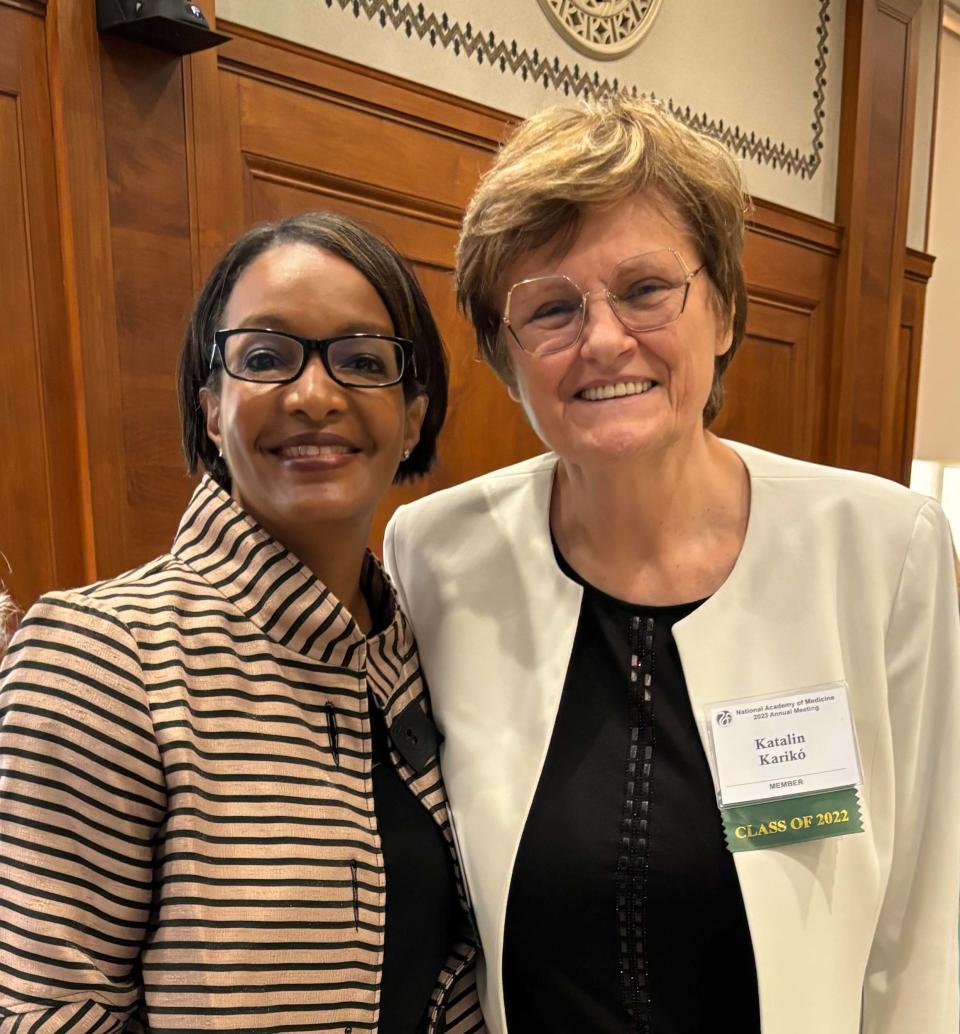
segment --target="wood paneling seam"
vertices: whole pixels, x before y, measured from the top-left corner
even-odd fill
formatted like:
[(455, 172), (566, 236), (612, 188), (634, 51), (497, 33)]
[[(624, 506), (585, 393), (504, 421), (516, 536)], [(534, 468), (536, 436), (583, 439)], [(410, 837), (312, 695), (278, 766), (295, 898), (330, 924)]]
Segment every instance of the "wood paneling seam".
[(370, 183), (315, 170), (244, 150), (243, 156), (254, 179), (300, 188), (305, 188), (345, 198), (360, 198), (374, 207), (404, 215), (412, 215), (420, 219), (458, 231), (462, 217), (462, 209), (429, 200), (421, 196), (392, 190)]

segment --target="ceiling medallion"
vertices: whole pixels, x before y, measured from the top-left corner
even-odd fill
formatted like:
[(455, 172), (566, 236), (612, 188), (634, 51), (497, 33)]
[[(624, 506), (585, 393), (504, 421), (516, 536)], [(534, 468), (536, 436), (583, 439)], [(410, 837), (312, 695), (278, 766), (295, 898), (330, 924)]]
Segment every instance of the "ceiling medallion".
[(538, 0), (554, 26), (567, 41), (581, 52), (595, 59), (608, 60), (620, 58), (635, 48), (651, 26), (659, 10), (661, 0)]

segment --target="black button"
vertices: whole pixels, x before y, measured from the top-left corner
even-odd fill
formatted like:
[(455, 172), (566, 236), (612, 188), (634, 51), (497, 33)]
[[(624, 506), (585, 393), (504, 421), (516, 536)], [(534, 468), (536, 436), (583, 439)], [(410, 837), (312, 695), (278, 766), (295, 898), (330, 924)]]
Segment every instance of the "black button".
[(437, 754), (441, 737), (432, 719), (424, 710), (419, 701), (414, 700), (397, 715), (390, 727), (390, 736), (397, 750), (408, 764), (418, 773), (422, 773)]

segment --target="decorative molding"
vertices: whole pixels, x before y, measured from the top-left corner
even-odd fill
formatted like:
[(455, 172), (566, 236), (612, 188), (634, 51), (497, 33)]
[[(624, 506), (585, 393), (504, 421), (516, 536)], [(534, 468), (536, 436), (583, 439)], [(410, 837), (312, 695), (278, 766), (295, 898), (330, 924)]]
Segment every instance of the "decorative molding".
[(659, 10), (661, 0), (539, 0), (541, 7), (560, 35), (577, 50), (594, 59), (613, 60), (621, 57), (635, 49), (651, 27)]
[(905, 277), (909, 280), (924, 284), (928, 282), (932, 275), (935, 261), (935, 257), (927, 253), (910, 248), (906, 248)]
[(878, 10), (908, 24), (913, 20), (922, 5), (922, 0), (876, 0)]
[[(252, 154), (244, 154), (245, 162), (250, 174), (254, 179), (307, 192), (342, 202), (361, 203), (370, 208), (427, 222), (458, 232), (462, 221), (462, 209), (441, 202), (405, 193), (321, 170), (304, 168), (275, 158)], [(448, 264), (442, 268), (448, 271), (453, 267)]]
[(7, 7), (16, 9), (41, 16), (46, 15), (46, 0), (0, 0), (0, 7)]
[(755, 199), (747, 218), (747, 227), (751, 233), (833, 257), (840, 255), (843, 232), (842, 228), (836, 224), (769, 201)]
[[(605, 78), (595, 71), (591, 74), (576, 64), (570, 66), (540, 54), (539, 49), (527, 50), (515, 40), (498, 39), (495, 33), (478, 30), (469, 21), (462, 25), (445, 12), (428, 11), (424, 3), (414, 4), (405, 0), (322, 0), (328, 9), (336, 8), (406, 35), (453, 52), (457, 56), (533, 82), (568, 96), (595, 99), (623, 91), (633, 96), (646, 96), (635, 86), (622, 85), (617, 77)], [(813, 177), (821, 166), (824, 129), (830, 0), (819, 0), (812, 117), (810, 125), (812, 136), (807, 152), (745, 130), (678, 104), (671, 99), (659, 100), (681, 122), (720, 142), (733, 153), (805, 179)]]
[[(768, 286), (748, 285), (748, 305), (763, 305), (780, 312), (787, 312), (808, 319), (815, 313), (822, 303), (822, 299), (811, 297), (776, 289)], [(748, 315), (748, 334), (758, 339), (793, 345), (795, 340), (781, 335), (775, 336), (751, 331)]]

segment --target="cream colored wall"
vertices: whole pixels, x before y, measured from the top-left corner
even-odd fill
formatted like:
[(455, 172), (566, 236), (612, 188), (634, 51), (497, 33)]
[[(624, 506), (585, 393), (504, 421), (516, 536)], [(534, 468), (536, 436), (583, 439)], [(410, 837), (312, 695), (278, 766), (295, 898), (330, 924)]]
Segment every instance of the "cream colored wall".
[[(362, 0), (355, 10), (353, 0), (217, 0), (218, 16), (457, 94), (523, 116), (566, 97), (561, 82), (594, 76), (658, 96), (719, 129), (738, 132), (766, 155), (742, 158), (749, 189), (757, 196), (830, 220), (834, 216), (845, 0), (663, 0), (653, 24), (635, 51), (614, 61), (587, 58), (559, 35), (537, 0), (425, 0), (394, 5), (393, 0)], [(486, 55), (503, 44), (506, 68), (477, 59), (477, 37), (481, 37)], [(823, 105), (815, 103), (819, 58), (823, 58)], [(788, 170), (784, 155), (796, 153), (800, 168)], [(826, 54), (819, 51), (820, 29), (826, 33)], [(819, 127), (821, 148), (815, 145), (813, 122)]]
[(960, 465), (960, 321), (957, 310), (957, 299), (960, 292), (960, 192), (956, 173), (960, 166), (960, 11), (951, 15), (956, 31), (944, 30), (942, 37), (932, 188), (929, 249), (937, 258), (927, 295), (918, 399), (915, 457), (945, 465)]
[[(957, 317), (957, 298), (960, 285), (960, 184), (960, 33), (944, 30), (940, 46), (940, 76), (936, 126), (936, 149), (933, 166), (933, 187), (930, 204), (930, 249), (937, 258), (927, 292), (927, 305), (924, 326), (924, 345), (920, 368), (920, 390), (917, 401), (917, 433), (914, 453), (920, 459), (936, 460), (942, 463), (960, 463), (960, 321)], [(958, 31), (960, 27), (960, 17), (954, 15)]]
[(919, 59), (914, 143), (912, 159), (910, 201), (908, 213), (907, 246), (923, 251), (929, 250), (926, 237), (928, 200), (930, 185), (930, 168), (935, 112), (937, 69), (937, 52), (940, 34), (941, 12), (941, 0), (922, 0), (921, 9), (914, 23), (919, 34)]

